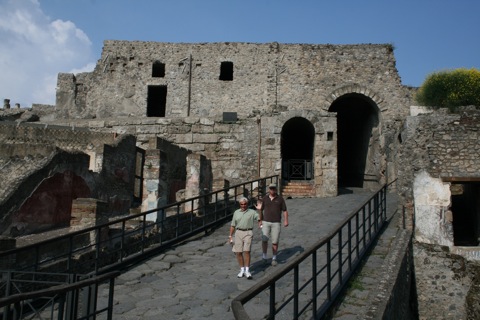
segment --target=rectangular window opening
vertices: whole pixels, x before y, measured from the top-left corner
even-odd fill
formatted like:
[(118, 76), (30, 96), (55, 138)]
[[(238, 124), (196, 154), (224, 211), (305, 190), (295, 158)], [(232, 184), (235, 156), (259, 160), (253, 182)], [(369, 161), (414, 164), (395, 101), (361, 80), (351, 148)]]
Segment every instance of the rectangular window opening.
[(161, 61), (155, 61), (152, 66), (152, 77), (158, 77), (162, 78), (165, 77), (165, 64), (160, 62)]
[(221, 62), (220, 73), (219, 80), (226, 81), (232, 81), (233, 79), (233, 62), (225, 61), (223, 62)]

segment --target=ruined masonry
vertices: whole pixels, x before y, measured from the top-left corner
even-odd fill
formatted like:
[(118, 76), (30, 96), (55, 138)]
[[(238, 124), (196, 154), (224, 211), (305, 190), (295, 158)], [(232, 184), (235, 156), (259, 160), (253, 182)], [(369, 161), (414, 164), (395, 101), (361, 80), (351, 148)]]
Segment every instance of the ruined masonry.
[[(64, 73), (58, 75), (56, 106), (34, 105), (30, 108), (10, 108), (10, 100), (6, 99), (0, 113), (0, 173), (0, 232), (4, 246), (12, 247), (11, 238), (59, 227), (74, 228), (95, 224), (117, 216), (138, 212), (256, 178), (279, 174), (281, 181), (280, 189), (285, 197), (333, 197), (350, 188), (374, 190), (387, 183), (401, 196), (402, 225), (414, 233), (413, 249), (420, 315), (425, 318), (436, 318), (427, 302), (430, 296), (445, 315), (454, 308), (457, 313), (474, 314), (473, 302), (460, 306), (457, 301), (447, 304), (444, 297), (468, 295), (465, 301), (475, 301), (475, 270), (475, 260), (479, 259), (480, 218), (479, 199), (480, 166), (478, 150), (480, 120), (477, 107), (467, 107), (454, 114), (414, 107), (413, 98), (416, 89), (403, 86), (395, 66), (393, 47), (388, 44), (329, 45), (265, 43), (167, 43), (107, 40), (94, 71), (75, 75)], [(452, 273), (452, 278), (434, 278), (429, 271), (445, 269)], [(446, 291), (438, 290), (439, 283), (444, 280)], [(452, 261), (449, 269), (444, 261)]]

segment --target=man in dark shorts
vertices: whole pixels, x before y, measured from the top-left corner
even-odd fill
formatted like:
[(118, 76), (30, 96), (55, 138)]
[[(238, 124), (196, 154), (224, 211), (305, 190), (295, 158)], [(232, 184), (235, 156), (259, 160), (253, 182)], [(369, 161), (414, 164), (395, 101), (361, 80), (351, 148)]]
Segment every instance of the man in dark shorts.
[(282, 218), (282, 212), (283, 214), (283, 219), (284, 227), (288, 227), (288, 213), (285, 201), (281, 196), (277, 194), (277, 188), (276, 184), (269, 184), (269, 194), (263, 197), (261, 204), (258, 204), (256, 208), (259, 210), (260, 218), (258, 219), (262, 221), (262, 259), (265, 265), (267, 262), (267, 255), (268, 241), (272, 241), (272, 259), (271, 266), (277, 266), (277, 255)]

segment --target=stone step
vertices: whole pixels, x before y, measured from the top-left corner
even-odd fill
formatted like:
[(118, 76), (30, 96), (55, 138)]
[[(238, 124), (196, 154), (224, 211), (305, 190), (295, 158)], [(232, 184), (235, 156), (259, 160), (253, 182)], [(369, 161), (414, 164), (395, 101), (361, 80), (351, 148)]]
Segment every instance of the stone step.
[(285, 197), (293, 197), (297, 198), (304, 197), (308, 197), (315, 196), (315, 191), (313, 186), (310, 182), (300, 181), (291, 181), (282, 187), (282, 195)]

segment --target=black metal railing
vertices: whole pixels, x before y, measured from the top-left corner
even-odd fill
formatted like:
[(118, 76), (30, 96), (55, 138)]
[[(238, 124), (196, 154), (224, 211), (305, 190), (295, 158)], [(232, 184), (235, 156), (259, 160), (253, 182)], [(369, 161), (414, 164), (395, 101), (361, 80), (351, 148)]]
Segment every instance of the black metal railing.
[(311, 180), (313, 177), (313, 163), (311, 160), (299, 159), (289, 159), (283, 161), (283, 179), (290, 180)]
[[(21, 272), (10, 271), (1, 273), (2, 281), (0, 301), (0, 319), (4, 320), (29, 319), (94, 319), (101, 315), (103, 319), (112, 319), (113, 309), (114, 280), (120, 273), (119, 271), (107, 273), (99, 276), (91, 276), (55, 273)], [(98, 286), (108, 281), (108, 299), (98, 299)]]
[(251, 288), (238, 296), (231, 303), (234, 316), (236, 320), (259, 319), (275, 319), (276, 316), (289, 319), (321, 319), (333, 304), (364, 256), (375, 240), (386, 220), (386, 200), (387, 186), (385, 185), (341, 223), (328, 235), (276, 272), (264, 278)]
[(205, 194), (141, 213), (117, 219), (113, 221), (66, 234), (62, 236), (0, 253), (0, 259), (2, 263), (2, 269), (7, 270), (60, 273), (89, 273), (98, 274), (117, 269), (139, 262), (159, 252), (200, 232), (210, 230), (230, 219), (233, 212), (236, 208), (236, 202), (239, 196), (246, 196), (251, 199), (253, 205), (253, 198), (265, 194), (267, 185), (272, 182), (278, 183), (278, 176), (276, 175), (227, 187), (223, 189)]

